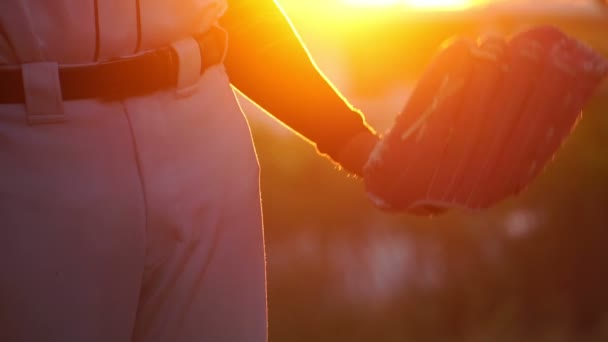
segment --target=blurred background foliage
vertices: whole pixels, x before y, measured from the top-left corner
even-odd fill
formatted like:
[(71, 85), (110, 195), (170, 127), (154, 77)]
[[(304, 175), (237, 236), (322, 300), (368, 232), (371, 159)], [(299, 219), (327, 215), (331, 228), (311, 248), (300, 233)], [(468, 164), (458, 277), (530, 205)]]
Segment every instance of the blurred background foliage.
[[(251, 123), (262, 169), (262, 187), (268, 258), (270, 341), (608, 341), (608, 90), (603, 86), (584, 112), (583, 120), (549, 167), (524, 194), (481, 213), (452, 212), (431, 219), (402, 215), (388, 215), (373, 208), (365, 197), (361, 183), (338, 170), (309, 145), (242, 98), (242, 105)], [(475, 36), (491, 30), (509, 34), (533, 24), (550, 23), (563, 28), (608, 55), (608, 15), (598, 2), (513, 1), (496, 3), (460, 11), (413, 11), (384, 7), (340, 9), (315, 0), (283, 0), (283, 5), (321, 68), (352, 103), (364, 110), (370, 122), (380, 131), (387, 129), (407, 98), (408, 91), (440, 43), (453, 35)]]

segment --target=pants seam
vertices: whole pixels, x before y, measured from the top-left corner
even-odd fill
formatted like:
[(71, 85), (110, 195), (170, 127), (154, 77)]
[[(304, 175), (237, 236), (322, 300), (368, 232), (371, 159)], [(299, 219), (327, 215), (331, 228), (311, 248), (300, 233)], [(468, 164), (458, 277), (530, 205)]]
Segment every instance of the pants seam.
[[(145, 268), (147, 253), (148, 217), (149, 219), (148, 210), (148, 197), (147, 197), (145, 184), (142, 165), (135, 136), (135, 132), (133, 127), (133, 123), (129, 115), (128, 109), (124, 101), (121, 101), (121, 103), (130, 133), (131, 143), (134, 153), (134, 159), (137, 170), (140, 186), (142, 199), (144, 206), (143, 234), (144, 254), (144, 265), (142, 268), (140, 283), (140, 290), (136, 313), (139, 312), (139, 307), (141, 304), (141, 290), (143, 286), (145, 275)], [(133, 340), (135, 336), (135, 328), (137, 324), (137, 313), (136, 315), (133, 326), (131, 339)]]

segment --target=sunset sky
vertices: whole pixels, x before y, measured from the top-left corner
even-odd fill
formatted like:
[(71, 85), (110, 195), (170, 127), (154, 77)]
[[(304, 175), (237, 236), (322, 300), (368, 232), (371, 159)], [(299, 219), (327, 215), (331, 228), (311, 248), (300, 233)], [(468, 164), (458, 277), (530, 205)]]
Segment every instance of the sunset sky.
[(389, 7), (400, 6), (404, 8), (419, 9), (452, 10), (456, 10), (466, 8), (485, 1), (486, 0), (327, 0), (323, 1), (315, 0), (308, 1), (296, 0), (281, 0), (280, 2), (287, 5), (314, 6), (318, 6), (322, 4), (325, 6), (350, 7), (348, 6), (363, 7)]

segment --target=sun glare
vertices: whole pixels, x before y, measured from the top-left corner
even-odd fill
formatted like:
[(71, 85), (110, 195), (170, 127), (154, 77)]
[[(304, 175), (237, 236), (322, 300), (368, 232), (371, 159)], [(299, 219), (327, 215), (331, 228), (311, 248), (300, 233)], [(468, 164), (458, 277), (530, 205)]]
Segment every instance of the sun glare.
[(400, 5), (407, 6), (412, 8), (421, 9), (453, 10), (464, 9), (473, 5), (477, 0), (343, 0), (346, 4), (354, 6), (389, 6)]

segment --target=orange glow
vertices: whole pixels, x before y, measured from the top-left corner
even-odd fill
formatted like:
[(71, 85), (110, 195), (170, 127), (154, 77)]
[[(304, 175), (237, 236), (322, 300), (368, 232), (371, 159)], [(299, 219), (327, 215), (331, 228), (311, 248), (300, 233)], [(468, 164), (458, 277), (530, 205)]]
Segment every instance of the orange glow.
[(449, 15), (464, 12), (474, 7), (488, 3), (491, 0), (277, 0), (300, 29), (306, 30), (313, 29), (326, 34), (330, 31), (334, 32), (338, 31), (343, 32), (365, 31), (370, 26), (379, 25), (391, 22), (395, 23), (400, 20), (405, 23), (412, 19), (432, 21), (437, 12), (444, 12)]
[(343, 0), (344, 4), (355, 6), (390, 6), (401, 5), (415, 9), (425, 9), (448, 10), (458, 10), (467, 8), (472, 6), (478, 1), (474, 0)]
[(294, 20), (307, 26), (323, 26), (327, 28), (329, 24), (332, 29), (351, 29), (366, 22), (383, 20), (387, 17), (405, 17), (413, 15), (432, 16), (434, 12), (450, 12), (465, 11), (473, 7), (487, 3), (490, 0), (277, 0)]
[(340, 85), (348, 88), (353, 92), (364, 92), (378, 94), (391, 82), (401, 82), (405, 79), (414, 81), (436, 51), (438, 46), (447, 39), (456, 35), (471, 36), (485, 24), (482, 8), (493, 0), (276, 0), (288, 15), (320, 67), (325, 71), (332, 80), (337, 80), (340, 75), (347, 75)]

